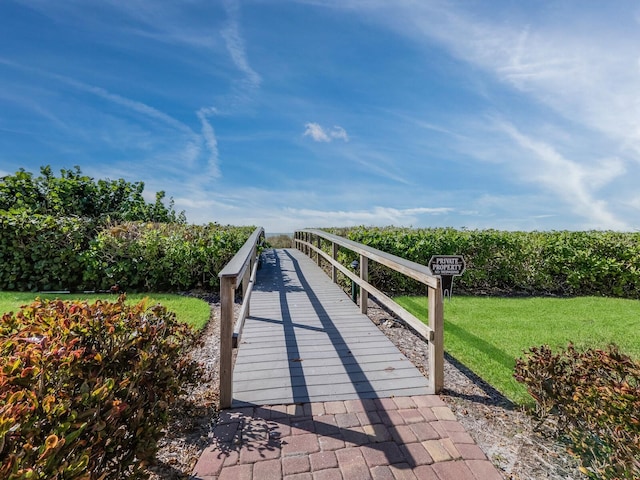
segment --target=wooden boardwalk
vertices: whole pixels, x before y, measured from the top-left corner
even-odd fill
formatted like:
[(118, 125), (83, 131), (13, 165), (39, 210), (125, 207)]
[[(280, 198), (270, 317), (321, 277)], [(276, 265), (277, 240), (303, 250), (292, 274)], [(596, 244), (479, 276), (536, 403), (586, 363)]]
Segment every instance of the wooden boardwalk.
[(246, 319), (234, 369), (233, 388), (233, 406), (256, 405), (268, 405), (424, 395), (429, 392), (428, 381), (351, 300), (310, 258), (295, 249), (265, 251), (263, 266), (258, 275), (251, 299), (250, 316)]

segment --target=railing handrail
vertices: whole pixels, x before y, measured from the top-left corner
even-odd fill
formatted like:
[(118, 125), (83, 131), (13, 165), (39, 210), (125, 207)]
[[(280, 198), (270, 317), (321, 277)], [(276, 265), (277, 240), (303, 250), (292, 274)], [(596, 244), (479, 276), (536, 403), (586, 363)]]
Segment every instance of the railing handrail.
[(251, 258), (251, 255), (260, 238), (264, 235), (264, 227), (257, 227), (251, 235), (243, 245), (227, 264), (223, 268), (217, 276), (222, 279), (224, 277), (242, 278)]
[[(232, 362), (234, 342), (234, 333), (239, 337), (245, 319), (249, 314), (249, 304), (252, 290), (255, 280), (258, 263), (258, 242), (264, 235), (263, 227), (257, 227), (247, 240), (234, 256), (219, 273), (220, 283), (220, 337), (219, 384), (220, 408), (230, 408), (232, 401), (233, 367)], [(237, 322), (234, 314), (235, 292), (242, 282), (243, 292), (243, 301)]]
[[(313, 229), (305, 229), (294, 232), (294, 246), (309, 256), (315, 251), (318, 265), (322, 264), (319, 259), (324, 258), (332, 267), (332, 280), (336, 283), (338, 270), (360, 287), (360, 307), (363, 314), (367, 313), (368, 294), (373, 294), (377, 300), (408, 324), (429, 343), (429, 375), (431, 382), (431, 393), (438, 393), (442, 390), (444, 382), (444, 324), (441, 279), (433, 274), (428, 267), (414, 262), (321, 230)], [(368, 260), (379, 263), (425, 284), (428, 290), (428, 300), (429, 322), (428, 326), (368, 282)], [(338, 245), (360, 254), (359, 276), (337, 261)], [(331, 242), (331, 256), (321, 249), (321, 238)]]
[(299, 230), (299, 232), (307, 232), (319, 236), (345, 247), (359, 254), (367, 256), (370, 259), (402, 273), (433, 288), (437, 288), (438, 277), (434, 276), (428, 267), (418, 263), (377, 249), (322, 230), (312, 229)]

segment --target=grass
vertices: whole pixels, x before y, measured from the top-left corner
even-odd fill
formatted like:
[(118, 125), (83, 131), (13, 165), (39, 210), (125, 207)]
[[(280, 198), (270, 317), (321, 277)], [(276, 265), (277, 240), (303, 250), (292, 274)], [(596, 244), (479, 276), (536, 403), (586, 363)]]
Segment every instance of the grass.
[[(210, 314), (210, 308), (208, 303), (200, 299), (173, 294), (127, 294), (127, 303), (137, 303), (147, 297), (150, 304), (160, 303), (170, 311), (174, 312), (178, 320), (192, 325), (197, 330), (201, 330), (209, 320)], [(92, 301), (99, 299), (114, 301), (118, 298), (111, 294), (51, 294), (15, 292), (0, 292), (0, 313), (12, 312), (18, 311), (21, 306), (30, 303), (37, 297), (49, 299), (76, 300), (76, 299)]]
[[(449, 354), (464, 364), (507, 397), (518, 404), (530, 404), (532, 400), (524, 387), (513, 379), (515, 359), (522, 356), (529, 347), (546, 344), (554, 349), (565, 348), (570, 341), (578, 348), (603, 348), (613, 343), (619, 346), (621, 351), (640, 360), (640, 301), (623, 299), (594, 297), (560, 298), (508, 298), (455, 296), (444, 301), (445, 331), (444, 347)], [(400, 297), (395, 299), (402, 306), (427, 323), (427, 297)]]

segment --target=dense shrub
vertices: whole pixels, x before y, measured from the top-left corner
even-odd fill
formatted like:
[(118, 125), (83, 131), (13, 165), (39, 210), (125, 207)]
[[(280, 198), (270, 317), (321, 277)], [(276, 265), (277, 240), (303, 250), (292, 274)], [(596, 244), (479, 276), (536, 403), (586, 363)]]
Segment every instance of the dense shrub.
[(213, 224), (204, 225), (162, 224), (127, 222), (101, 231), (91, 246), (86, 256), (87, 264), (85, 278), (85, 283), (99, 289), (107, 289), (116, 284), (128, 291), (172, 291), (196, 288), (213, 288), (219, 286), (218, 273), (240, 248), (253, 231), (255, 227), (232, 227)]
[(526, 358), (516, 360), (515, 378), (526, 386), (538, 405), (538, 414), (543, 418), (551, 415), (555, 420), (556, 433), (566, 438), (570, 444), (570, 451), (580, 458), (582, 465), (581, 470), (592, 478), (605, 479), (640, 479), (640, 363), (621, 353), (613, 346), (606, 350), (589, 350), (579, 353), (571, 344), (566, 351), (554, 354), (548, 346), (531, 348)]
[(211, 224), (202, 226), (177, 223), (157, 223), (129, 222), (105, 227), (97, 233), (94, 220), (76, 217), (58, 217), (20, 212), (0, 213), (0, 290), (28, 291), (67, 290), (107, 290), (116, 284), (130, 291), (172, 291), (196, 288), (210, 289), (218, 286), (218, 273), (237, 251), (253, 231), (253, 227), (234, 227)]
[[(519, 295), (524, 294), (549, 295), (601, 295), (640, 298), (640, 233), (622, 233), (606, 231), (571, 232), (566, 231), (538, 232), (512, 232), (493, 230), (459, 230), (451, 228), (438, 228), (416, 229), (388, 227), (384, 228), (355, 227), (347, 229), (327, 229), (331, 232), (427, 266), (432, 255), (463, 255), (467, 264), (467, 271), (455, 280), (455, 290), (475, 294)], [(392, 293), (424, 294), (424, 288), (419, 284), (376, 264), (370, 264), (370, 276), (372, 283), (382, 289)]]
[(147, 309), (143, 303), (129, 307), (122, 296), (117, 302), (87, 302), (36, 301), (15, 314), (5, 314), (0, 324), (0, 479), (97, 479), (144, 478), (143, 468), (154, 456), (158, 439), (167, 420), (168, 408), (181, 392), (184, 383), (196, 381), (197, 366), (185, 356), (186, 349), (193, 344), (194, 334), (188, 325), (176, 323), (175, 316), (159, 305)]
[(124, 221), (185, 222), (184, 212), (177, 214), (174, 210), (172, 200), (168, 208), (163, 204), (165, 193), (161, 191), (156, 194), (155, 203), (147, 203), (143, 196), (144, 182), (131, 183), (122, 179), (114, 180), (96, 180), (83, 174), (77, 165), (74, 170), (61, 169), (60, 177), (55, 176), (49, 166), (40, 168), (40, 175), (36, 177), (22, 168), (13, 175), (8, 175), (0, 178), (0, 211), (18, 211), (57, 217), (68, 217), (72, 216), (92, 219), (101, 224)]
[(44, 215), (22, 213), (0, 214), (0, 289), (25, 291), (75, 289), (82, 284), (84, 265), (82, 257), (93, 235), (95, 225), (92, 221), (75, 217), (58, 218)]

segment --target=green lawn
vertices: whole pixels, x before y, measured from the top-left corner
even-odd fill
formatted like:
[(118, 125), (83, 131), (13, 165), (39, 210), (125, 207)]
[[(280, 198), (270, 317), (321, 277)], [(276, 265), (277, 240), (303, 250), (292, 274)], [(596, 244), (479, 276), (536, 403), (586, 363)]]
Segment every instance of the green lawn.
[[(172, 294), (152, 294), (127, 294), (127, 303), (136, 303), (147, 297), (150, 305), (160, 303), (170, 311), (174, 312), (178, 320), (189, 324), (198, 330), (202, 329), (210, 318), (210, 308), (207, 302), (196, 298)], [(100, 299), (115, 301), (118, 296), (107, 294), (39, 294), (19, 292), (0, 292), (0, 313), (13, 312), (19, 310), (20, 306), (30, 303), (37, 297), (51, 299), (59, 298), (65, 300), (72, 300), (79, 299), (93, 301)]]
[[(640, 301), (611, 298), (589, 297), (567, 298), (507, 298), (455, 296), (444, 301), (445, 331), (445, 350), (509, 398), (519, 404), (528, 403), (532, 401), (523, 386), (512, 378), (516, 358), (521, 356), (529, 347), (547, 344), (555, 349), (567, 346), (572, 341), (577, 348), (604, 347), (612, 343), (617, 344), (623, 352), (640, 360)], [(402, 306), (427, 323), (427, 297), (400, 297), (395, 299)]]

